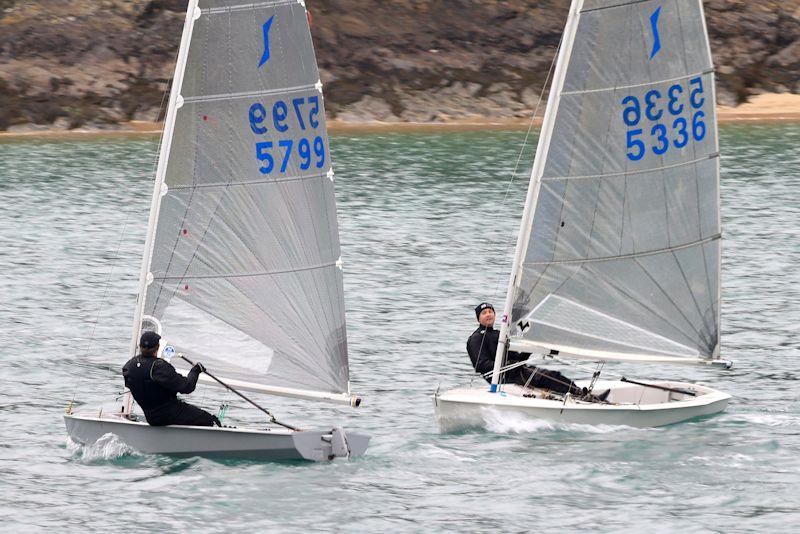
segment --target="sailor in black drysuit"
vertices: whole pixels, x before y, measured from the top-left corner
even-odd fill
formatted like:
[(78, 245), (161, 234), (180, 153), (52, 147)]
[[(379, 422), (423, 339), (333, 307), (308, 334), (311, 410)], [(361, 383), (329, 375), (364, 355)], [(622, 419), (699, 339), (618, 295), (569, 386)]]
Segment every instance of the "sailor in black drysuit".
[[(495, 311), (491, 304), (485, 302), (478, 305), (475, 309), (476, 317), (480, 325), (472, 334), (467, 341), (467, 350), (475, 370), (483, 375), (486, 380), (491, 383), (491, 374), (485, 374), (493, 371), (496, 352), (499, 340), (499, 331), (494, 329)], [(587, 396), (587, 390), (579, 387), (571, 380), (558, 371), (548, 370), (531, 366), (522, 365), (508, 371), (501, 375), (501, 382), (511, 383), (548, 390), (564, 394), (568, 392), (577, 396)], [(527, 360), (530, 354), (507, 351), (506, 365)], [(592, 400), (605, 400), (607, 392), (596, 397), (592, 396)]]
[(170, 363), (157, 357), (160, 336), (154, 332), (145, 331), (140, 338), (140, 354), (128, 361), (123, 368), (123, 374), (126, 387), (129, 388), (133, 397), (143, 410), (148, 423), (153, 426), (182, 425), (207, 426), (221, 426), (217, 417), (197, 407), (177, 399), (177, 393), (188, 394), (194, 392), (199, 374), (205, 370), (201, 363), (196, 363), (186, 377), (180, 375)]

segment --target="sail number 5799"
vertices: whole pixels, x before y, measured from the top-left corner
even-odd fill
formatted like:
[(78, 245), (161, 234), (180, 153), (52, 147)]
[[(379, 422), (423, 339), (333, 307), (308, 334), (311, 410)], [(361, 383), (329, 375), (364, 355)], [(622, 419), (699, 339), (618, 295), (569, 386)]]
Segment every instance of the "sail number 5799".
[[(248, 111), (248, 117), (251, 130), (255, 135), (265, 135), (272, 129), (280, 134), (284, 134), (289, 131), (298, 131), (316, 130), (320, 124), (319, 117), (320, 109), (319, 96), (291, 98), (290, 104), (282, 100), (276, 100), (269, 113), (265, 106), (258, 102), (251, 105)], [(312, 166), (321, 169), (325, 164), (326, 152), (323, 136), (311, 134), (297, 139), (292, 135), (286, 138), (268, 141), (259, 141), (255, 143), (255, 156), (259, 163), (259, 173), (270, 174), (275, 170), (285, 174), (290, 162), (294, 161), (301, 170), (307, 170)]]
[(701, 141), (706, 135), (705, 113), (703, 109), (706, 100), (701, 76), (689, 79), (687, 88), (680, 83), (673, 84), (663, 95), (658, 89), (651, 89), (641, 97), (630, 95), (621, 100), (623, 121), (628, 127), (626, 134), (627, 158), (632, 161), (641, 160), (650, 149), (655, 155), (663, 155), (672, 148), (681, 149), (687, 145), (691, 139)]

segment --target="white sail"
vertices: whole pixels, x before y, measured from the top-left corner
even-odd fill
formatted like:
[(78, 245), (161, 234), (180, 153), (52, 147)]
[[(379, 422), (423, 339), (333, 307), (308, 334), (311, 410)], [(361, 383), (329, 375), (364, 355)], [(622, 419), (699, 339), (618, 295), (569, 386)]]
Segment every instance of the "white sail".
[(322, 93), (304, 2), (300, 1), (193, 0), (190, 4), (168, 115), (143, 275), (144, 296), (134, 329), (137, 336), (142, 315), (155, 318), (162, 325), (164, 341), (202, 362), (218, 376), (245, 389), (346, 401), (350, 392), (341, 263), (333, 180)]
[(609, 360), (700, 361), (719, 357), (720, 243), (718, 150), (713, 71), (701, 0), (575, 0), (565, 36), (559, 75), (554, 80), (529, 194), (512, 280), (513, 306), (510, 322), (510, 348), (514, 350), (561, 350), (572, 356)]

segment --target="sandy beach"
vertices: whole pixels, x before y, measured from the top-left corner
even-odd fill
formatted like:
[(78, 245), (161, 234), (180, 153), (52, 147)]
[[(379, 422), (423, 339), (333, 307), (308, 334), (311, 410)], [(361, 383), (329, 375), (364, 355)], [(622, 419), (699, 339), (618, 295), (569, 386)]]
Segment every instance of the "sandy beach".
[(719, 106), (717, 111), (719, 123), (754, 121), (752, 122), (793, 122), (800, 121), (800, 94), (763, 94), (752, 97), (747, 103), (734, 107)]
[[(330, 133), (360, 133), (493, 130), (526, 130), (530, 125), (530, 119), (475, 118), (457, 119), (445, 122), (381, 122), (377, 121), (361, 122), (334, 120), (327, 121)], [(736, 107), (718, 106), (717, 111), (719, 124), (746, 123), (800, 122), (800, 94), (783, 94), (763, 94), (752, 97), (749, 102)], [(0, 132), (0, 140), (35, 138), (87, 138), (157, 136), (161, 133), (162, 123), (139, 121), (131, 121), (120, 125), (115, 129), (93, 129), (51, 130), (33, 127), (28, 131)], [(538, 116), (533, 122), (536, 127), (542, 122)]]

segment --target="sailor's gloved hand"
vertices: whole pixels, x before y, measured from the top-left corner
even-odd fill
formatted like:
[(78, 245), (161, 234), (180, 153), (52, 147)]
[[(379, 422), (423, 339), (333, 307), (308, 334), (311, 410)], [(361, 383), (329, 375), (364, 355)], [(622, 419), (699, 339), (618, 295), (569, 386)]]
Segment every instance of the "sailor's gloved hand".
[(507, 363), (515, 363), (520, 362), (527, 361), (531, 355), (530, 353), (520, 353), (512, 351), (507, 352)]
[(192, 368), (191, 371), (199, 374), (205, 372), (206, 370), (205, 365), (204, 367), (202, 363), (197, 362)]

